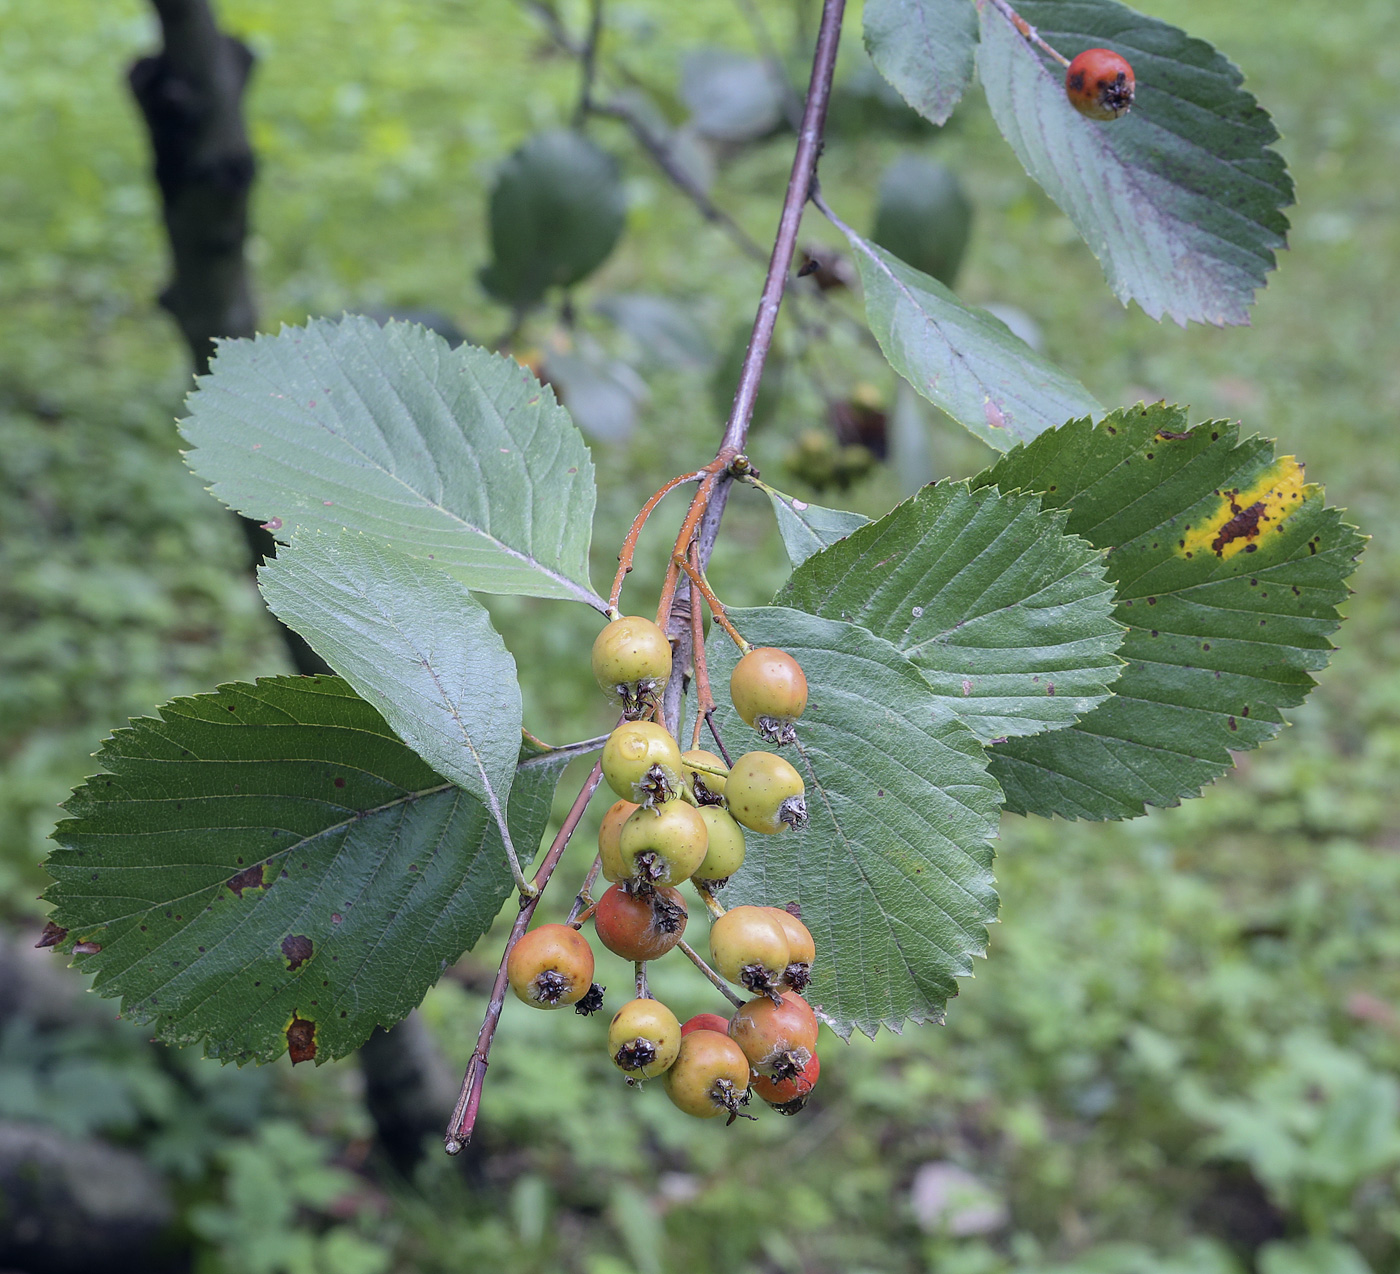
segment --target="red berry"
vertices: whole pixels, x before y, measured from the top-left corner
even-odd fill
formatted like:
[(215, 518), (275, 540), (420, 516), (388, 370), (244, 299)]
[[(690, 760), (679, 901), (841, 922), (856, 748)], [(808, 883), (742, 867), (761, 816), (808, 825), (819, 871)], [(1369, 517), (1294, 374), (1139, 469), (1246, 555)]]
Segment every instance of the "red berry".
[(602, 874), (609, 881), (622, 881), (629, 875), (621, 856), (620, 837), (621, 830), (626, 821), (640, 806), (629, 801), (621, 800), (613, 804), (605, 814), (599, 827), (598, 840)]
[(1067, 68), (1065, 84), (1067, 97), (1076, 110), (1090, 119), (1101, 121), (1113, 120), (1126, 114), (1133, 104), (1135, 93), (1135, 79), (1132, 67), (1121, 55), (1105, 48), (1093, 48), (1080, 53)]
[(687, 922), (685, 902), (677, 889), (662, 885), (644, 895), (627, 893), (618, 885), (613, 885), (599, 898), (593, 917), (597, 937), (607, 949), (627, 960), (637, 962), (658, 959), (674, 948), (681, 939)]
[(692, 1017), (682, 1024), (681, 1032), (682, 1037), (696, 1030), (708, 1030), (727, 1035), (729, 1028), (729, 1020), (717, 1014), (711, 1013), (702, 1013)]
[(784, 1115), (795, 1115), (805, 1106), (817, 1082), (820, 1072), (820, 1062), (816, 1054), (812, 1054), (809, 1061), (799, 1074), (783, 1080), (776, 1080), (766, 1076), (754, 1075), (751, 1079), (751, 1088), (761, 1099)]
[(774, 993), (790, 962), (790, 950), (785, 931), (768, 909), (745, 904), (728, 911), (712, 923), (709, 942), (713, 966), (723, 977), (757, 994)]
[(535, 1007), (553, 1009), (575, 1004), (586, 996), (591, 989), (594, 970), (594, 957), (586, 939), (570, 926), (561, 924), (544, 924), (524, 934), (512, 949), (507, 962), (507, 973), (511, 987), (520, 1000)]
[(728, 1114), (731, 1122), (738, 1115), (740, 1104), (746, 1099), (749, 1080), (749, 1067), (743, 1051), (726, 1035), (703, 1029), (697, 1029), (682, 1037), (676, 1061), (665, 1073), (666, 1091), (672, 1102), (685, 1113), (702, 1119)]
[(739, 1044), (756, 1073), (778, 1079), (790, 1078), (802, 1072), (816, 1049), (818, 1022), (812, 1009), (801, 997), (792, 992), (785, 992), (779, 1005), (765, 997), (754, 998), (736, 1011), (729, 1028), (730, 1036)]
[(778, 744), (794, 742), (796, 735), (791, 723), (804, 712), (808, 696), (807, 680), (799, 664), (792, 656), (777, 648), (759, 647), (748, 651), (737, 663), (731, 675), (731, 697), (736, 710), (744, 721), (755, 728), (769, 741)]

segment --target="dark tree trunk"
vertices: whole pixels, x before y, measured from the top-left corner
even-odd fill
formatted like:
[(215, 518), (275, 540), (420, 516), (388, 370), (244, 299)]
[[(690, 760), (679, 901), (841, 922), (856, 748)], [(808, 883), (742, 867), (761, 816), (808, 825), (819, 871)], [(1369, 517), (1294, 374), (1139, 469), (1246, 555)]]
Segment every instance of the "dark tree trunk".
[[(256, 316), (245, 252), (249, 200), (257, 166), (243, 119), (242, 100), (255, 60), (248, 46), (219, 30), (210, 0), (152, 0), (162, 28), (163, 50), (133, 63), (128, 81), (148, 128), (172, 261), (172, 279), (159, 298), (181, 329), (198, 376), (207, 373), (217, 339), (254, 336)], [(432, 1041), (415, 1017), (388, 1032), (378, 1032), (360, 1053), (370, 1111), (388, 1158), (404, 1172), (419, 1158), (423, 1127), (436, 1128), (445, 1116), (430, 1079), (442, 1068)], [(305, 675), (332, 671), (299, 635), (281, 628), (296, 670)], [(274, 537), (257, 522), (243, 517), (241, 522), (255, 565), (276, 555)]]

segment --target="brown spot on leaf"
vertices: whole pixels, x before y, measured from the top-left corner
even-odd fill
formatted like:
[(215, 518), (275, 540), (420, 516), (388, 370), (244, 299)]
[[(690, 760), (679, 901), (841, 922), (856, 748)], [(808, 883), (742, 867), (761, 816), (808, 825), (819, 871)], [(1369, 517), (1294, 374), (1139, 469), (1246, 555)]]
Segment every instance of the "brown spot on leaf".
[(74, 955), (85, 955), (96, 954), (102, 950), (101, 944), (93, 942), (84, 941), (75, 943), (72, 949)]
[(1164, 441), (1188, 440), (1192, 438), (1194, 431), (1176, 432), (1161, 430), (1155, 434), (1157, 439)]
[(68, 930), (57, 925), (52, 921), (47, 921), (39, 940), (34, 946), (39, 949), (54, 947), (65, 940)]
[(334, 780), (334, 786), (338, 789), (343, 789), (346, 785), (346, 781), (344, 777), (336, 777)]
[(1234, 731), (1238, 729), (1236, 718), (1233, 716), (1228, 716), (1228, 726), (1230, 730)]
[(263, 864), (259, 863), (254, 865), (235, 875), (226, 882), (227, 886), (235, 896), (241, 898), (245, 889), (260, 889), (265, 887)]
[(289, 935), (283, 939), (281, 946), (282, 954), (287, 961), (289, 970), (295, 971), (313, 955), (314, 947), (311, 939), (304, 935)]
[(300, 1018), (294, 1010), (292, 1018), (285, 1031), (288, 1045), (288, 1054), (293, 1065), (314, 1059), (317, 1053), (316, 1032), (316, 1025), (314, 1021)]

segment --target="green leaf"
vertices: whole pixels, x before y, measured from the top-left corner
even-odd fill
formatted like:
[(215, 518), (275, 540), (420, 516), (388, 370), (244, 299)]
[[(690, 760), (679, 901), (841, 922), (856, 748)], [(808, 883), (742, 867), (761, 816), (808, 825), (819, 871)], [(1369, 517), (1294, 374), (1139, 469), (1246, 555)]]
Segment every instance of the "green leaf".
[(226, 505), (267, 524), (282, 541), (297, 531), (346, 527), (371, 534), (416, 557), (431, 558), (462, 582), (481, 591), (573, 599), (604, 608), (589, 584), (587, 564), (595, 497), (593, 466), (584, 441), (550, 391), (511, 359), (472, 346), (451, 349), (443, 339), (416, 326), (349, 316), (337, 321), (319, 319), (270, 337), (222, 342), (211, 369), (189, 401), (191, 415), (180, 426), (192, 448), (187, 461)]
[(911, 153), (896, 157), (881, 177), (872, 241), (918, 271), (952, 288), (967, 247), (974, 210), (955, 172), (944, 165)]
[(1016, 9), (1053, 46), (1069, 58), (1090, 47), (1108, 47), (1128, 58), (1135, 71), (1137, 99), (1129, 115), (1107, 123), (1091, 121), (1074, 110), (1065, 96), (1063, 70), (1032, 47), (991, 4), (982, 7), (979, 71), (995, 121), (1029, 173), (1068, 215), (1102, 264), (1112, 289), (1125, 304), (1135, 298), (1149, 316), (1223, 324), (1245, 324), (1249, 305), (1284, 244), (1289, 222), (1280, 210), (1293, 202), (1293, 187), (1281, 157), (1269, 147), (1278, 137), (1268, 115), (1243, 88), (1239, 70), (1202, 40), (1108, 0), (1027, 0)]
[(944, 124), (972, 81), (977, 35), (977, 16), (972, 0), (867, 0), (863, 12), (865, 45), (874, 64), (911, 107), (935, 124)]
[(616, 160), (585, 137), (569, 130), (555, 130), (532, 136), (502, 164), (490, 195), (489, 216), (493, 260), (481, 272), (481, 283), (496, 300), (522, 308), (539, 303), (550, 287), (570, 288), (596, 270), (610, 256), (625, 226), (626, 196)]
[[(347, 1055), (378, 1025), (389, 1026), (415, 1007), (443, 970), (486, 931), (512, 887), (502, 842), (485, 806), (445, 781), (397, 738), (377, 711), (336, 678), (278, 677), (175, 700), (109, 737), (98, 756), (104, 771), (73, 793), (48, 863), (53, 920), (68, 930), (67, 947), (78, 941), (101, 947), (76, 959), (102, 995), (121, 998), (123, 1014), (153, 1026), (159, 1039), (181, 1045), (203, 1041), (207, 1055), (240, 1062), (272, 1060), (288, 1050), (288, 1032), (320, 1061)], [(514, 841), (528, 855), (543, 835), (558, 777), (578, 748), (524, 753), (512, 791), (508, 816)]]
[(696, 49), (686, 55), (682, 66), (679, 96), (691, 114), (691, 124), (702, 137), (729, 144), (752, 141), (772, 131), (782, 120), (783, 86), (762, 60), (717, 48)]
[(883, 517), (803, 562), (775, 600), (781, 604), (863, 626), (904, 652), (948, 707), (984, 741), (1064, 728), (1105, 700), (1123, 664), (1115, 655), (1124, 631), (1112, 618), (1113, 587), (1105, 578), (1103, 555), (1077, 536), (1064, 534), (1066, 511), (1043, 511), (1037, 496), (945, 482), (925, 488)]
[(502, 821), (520, 745), (523, 707), (515, 664), (482, 605), (462, 585), (433, 564), (415, 560), (369, 537), (343, 530), (335, 535), (299, 535), (258, 573), (260, 590), (275, 615), (309, 642), (328, 664), (382, 714), (393, 730), (435, 770), (484, 803), (495, 818)]
[(870, 521), (864, 515), (844, 510), (837, 510), (811, 504), (781, 492), (762, 482), (755, 482), (756, 486), (768, 496), (774, 510), (782, 538), (792, 566), (796, 567), (813, 554), (840, 540)]
[[(986, 925), (995, 919), (997, 904), (991, 869), (1000, 795), (986, 768), (986, 753), (968, 728), (932, 692), (916, 668), (889, 643), (855, 626), (776, 607), (729, 612), (738, 629), (755, 644), (781, 646), (801, 662), (810, 686), (809, 704), (798, 726), (799, 748), (783, 750), (804, 775), (810, 822), (805, 829), (774, 836), (747, 834), (747, 862), (724, 892), (724, 902), (798, 903), (819, 949), (808, 996), (842, 1037), (857, 1029), (872, 1036), (881, 1024), (897, 1031), (904, 1021), (939, 1021), (959, 977), (971, 974), (971, 957), (986, 952)], [(732, 753), (768, 748), (720, 695), (719, 724)], [(708, 644), (710, 672), (717, 686), (725, 686), (736, 658), (730, 639), (716, 631)]]
[(1003, 323), (986, 312), (967, 307), (942, 284), (859, 237), (847, 227), (840, 226), (854, 250), (864, 285), (867, 319), (890, 365), (927, 399), (997, 450), (1004, 450), (1072, 417), (1103, 412), (1085, 388), (1019, 340)]
[(1134, 817), (1150, 805), (1174, 805), (1230, 769), (1230, 753), (1254, 748), (1277, 733), (1285, 719), (1282, 710), (1301, 703), (1333, 649), (1329, 641), (1362, 540), (1290, 455), (1275, 459), (1272, 442), (1255, 437), (1239, 443), (1237, 426), (1222, 421), (1189, 426), (1183, 409), (1160, 405), (1117, 411), (1097, 425), (1075, 421), (1011, 453), (972, 482), (1040, 491), (1047, 507), (1069, 509), (1067, 529), (1108, 551), (1107, 570), (1116, 587), (1116, 616), (1128, 629), (1120, 653), (1128, 661), (1112, 697), (1073, 727), (1035, 738), (1011, 740), (992, 749), (992, 766), (1014, 812), (1094, 819)]

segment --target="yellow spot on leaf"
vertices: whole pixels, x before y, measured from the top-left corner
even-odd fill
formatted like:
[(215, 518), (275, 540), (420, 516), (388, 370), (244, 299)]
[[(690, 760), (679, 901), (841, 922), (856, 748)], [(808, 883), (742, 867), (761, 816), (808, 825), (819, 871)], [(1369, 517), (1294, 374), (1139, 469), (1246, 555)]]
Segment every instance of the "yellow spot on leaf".
[(1240, 552), (1255, 552), (1270, 534), (1280, 530), (1287, 517), (1301, 507), (1307, 497), (1315, 488), (1304, 482), (1304, 467), (1292, 456), (1281, 457), (1247, 487), (1218, 490), (1219, 506), (1210, 516), (1192, 525), (1178, 542), (1177, 555), (1188, 557), (1211, 555), (1226, 561)]

